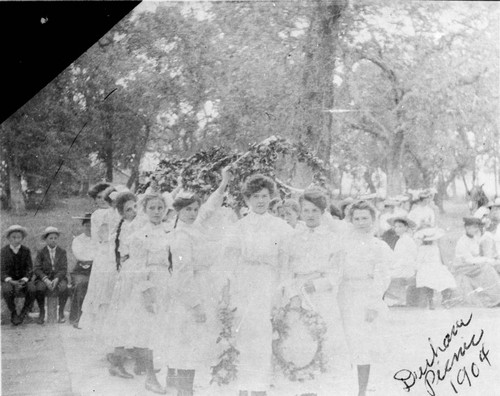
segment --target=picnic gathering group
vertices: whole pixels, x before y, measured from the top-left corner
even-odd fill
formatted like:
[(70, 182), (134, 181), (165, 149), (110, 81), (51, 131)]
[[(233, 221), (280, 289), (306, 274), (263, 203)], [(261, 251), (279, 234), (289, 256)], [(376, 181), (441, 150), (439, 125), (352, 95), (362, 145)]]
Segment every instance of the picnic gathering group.
[[(71, 296), (69, 321), (76, 328), (91, 333), (99, 344), (106, 347), (110, 375), (126, 379), (145, 374), (145, 389), (158, 394), (192, 395), (210, 384), (211, 370), (221, 352), (216, 342), (222, 326), (218, 313), (222, 306), (235, 308), (233, 326), (234, 345), (238, 351), (236, 384), (240, 396), (263, 396), (272, 390), (273, 325), (270, 318), (276, 306), (315, 311), (328, 326), (322, 347), (327, 364), (326, 375), (333, 375), (327, 367), (337, 359), (337, 349), (345, 346), (358, 375), (358, 395), (366, 395), (371, 367), (383, 345), (380, 330), (389, 306), (413, 306), (434, 309), (438, 300), (445, 309), (459, 303), (492, 308), (500, 304), (500, 232), (497, 228), (500, 218), (500, 201), (489, 203), (464, 220), (464, 234), (456, 243), (454, 263), (443, 262), (439, 241), (446, 233), (437, 227), (431, 191), (423, 189), (413, 200), (406, 196), (383, 199), (347, 199), (334, 206), (325, 188), (310, 186), (296, 199), (273, 198), (277, 195), (276, 183), (270, 178), (257, 173), (244, 181), (241, 191), (247, 207), (239, 213), (223, 205), (226, 188), (232, 176), (229, 168), (224, 168), (220, 186), (206, 198), (179, 188), (162, 193), (154, 183), (141, 195), (102, 181), (88, 192), (99, 208), (78, 218), (84, 231), (73, 239), (71, 249), (77, 263), (69, 274), (67, 252), (57, 244), (61, 231), (49, 225), (41, 236), (47, 245), (37, 253), (33, 264), (30, 250), (22, 244), (28, 232), (24, 227), (12, 224), (5, 233), (8, 242), (1, 250), (2, 294), (11, 312), (12, 325), (18, 325), (26, 320), (35, 300), (39, 308), (38, 325), (45, 321), (45, 297), (49, 294), (59, 296), (59, 322), (65, 322), (64, 310), (67, 300)], [(26, 296), (21, 313), (16, 312), (15, 296)], [(166, 382), (159, 380), (158, 361), (164, 362)], [(125, 363), (131, 356), (135, 361), (132, 375), (127, 369)]]

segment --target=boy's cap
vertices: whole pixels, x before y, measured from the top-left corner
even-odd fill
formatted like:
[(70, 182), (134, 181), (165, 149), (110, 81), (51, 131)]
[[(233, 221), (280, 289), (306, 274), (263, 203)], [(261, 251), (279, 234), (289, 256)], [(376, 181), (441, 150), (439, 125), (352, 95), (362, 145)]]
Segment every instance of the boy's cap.
[(8, 238), (12, 232), (19, 232), (23, 234), (23, 238), (25, 238), (26, 237), (28, 233), (26, 228), (19, 225), (11, 225), (7, 230), (5, 236)]
[(42, 235), (42, 239), (46, 239), (48, 235), (54, 233), (58, 235), (62, 234), (61, 233), (56, 227), (48, 226), (44, 231)]

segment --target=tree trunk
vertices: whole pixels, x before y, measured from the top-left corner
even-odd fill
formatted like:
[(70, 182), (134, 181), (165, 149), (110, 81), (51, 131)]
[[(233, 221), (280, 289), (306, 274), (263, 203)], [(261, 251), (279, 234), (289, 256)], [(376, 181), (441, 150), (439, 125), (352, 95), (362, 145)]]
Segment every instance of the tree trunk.
[(435, 203), (439, 209), (440, 214), (444, 214), (445, 213), (444, 206), (444, 200), (447, 196), (447, 188), (449, 183), (446, 182), (442, 174), (440, 172), (439, 176), (437, 188), (437, 193), (435, 197)]
[(404, 179), (402, 163), (404, 148), (404, 132), (400, 130), (395, 133), (391, 146), (391, 150), (389, 158), (387, 162), (387, 195), (392, 196), (400, 194), (404, 191)]
[(23, 193), (22, 193), (20, 172), (16, 172), (15, 169), (11, 169), (9, 174), (10, 192), (10, 207), (14, 210), (14, 214), (23, 216), (26, 215), (26, 206)]
[(106, 175), (106, 181), (111, 183), (113, 180), (113, 144), (112, 137), (113, 139), (113, 134), (110, 126), (108, 125), (105, 132), (105, 156), (104, 161), (105, 159)]
[(371, 193), (376, 193), (376, 191), (377, 191), (372, 179), (372, 175), (368, 168), (366, 169), (363, 175), (363, 177), (368, 186)]

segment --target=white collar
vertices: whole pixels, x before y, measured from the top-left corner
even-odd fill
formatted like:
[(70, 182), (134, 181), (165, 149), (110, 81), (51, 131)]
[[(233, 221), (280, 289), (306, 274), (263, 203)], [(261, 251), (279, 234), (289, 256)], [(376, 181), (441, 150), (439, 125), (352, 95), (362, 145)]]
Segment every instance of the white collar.
[(21, 247), (21, 245), (16, 246), (18, 247), (14, 247), (11, 245), (9, 245), (11, 250), (16, 254), (18, 253)]

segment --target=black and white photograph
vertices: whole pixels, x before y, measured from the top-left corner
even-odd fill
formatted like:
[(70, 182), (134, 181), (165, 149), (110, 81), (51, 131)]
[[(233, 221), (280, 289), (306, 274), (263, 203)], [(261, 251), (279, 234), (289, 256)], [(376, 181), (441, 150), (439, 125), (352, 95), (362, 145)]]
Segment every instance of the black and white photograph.
[(8, 396), (463, 396), (500, 396), (500, 47), (500, 3), (473, 1), (301, 0), (181, 1), (0, 1), (2, 53), (2, 109), (0, 114), (1, 274), (1, 395)]

